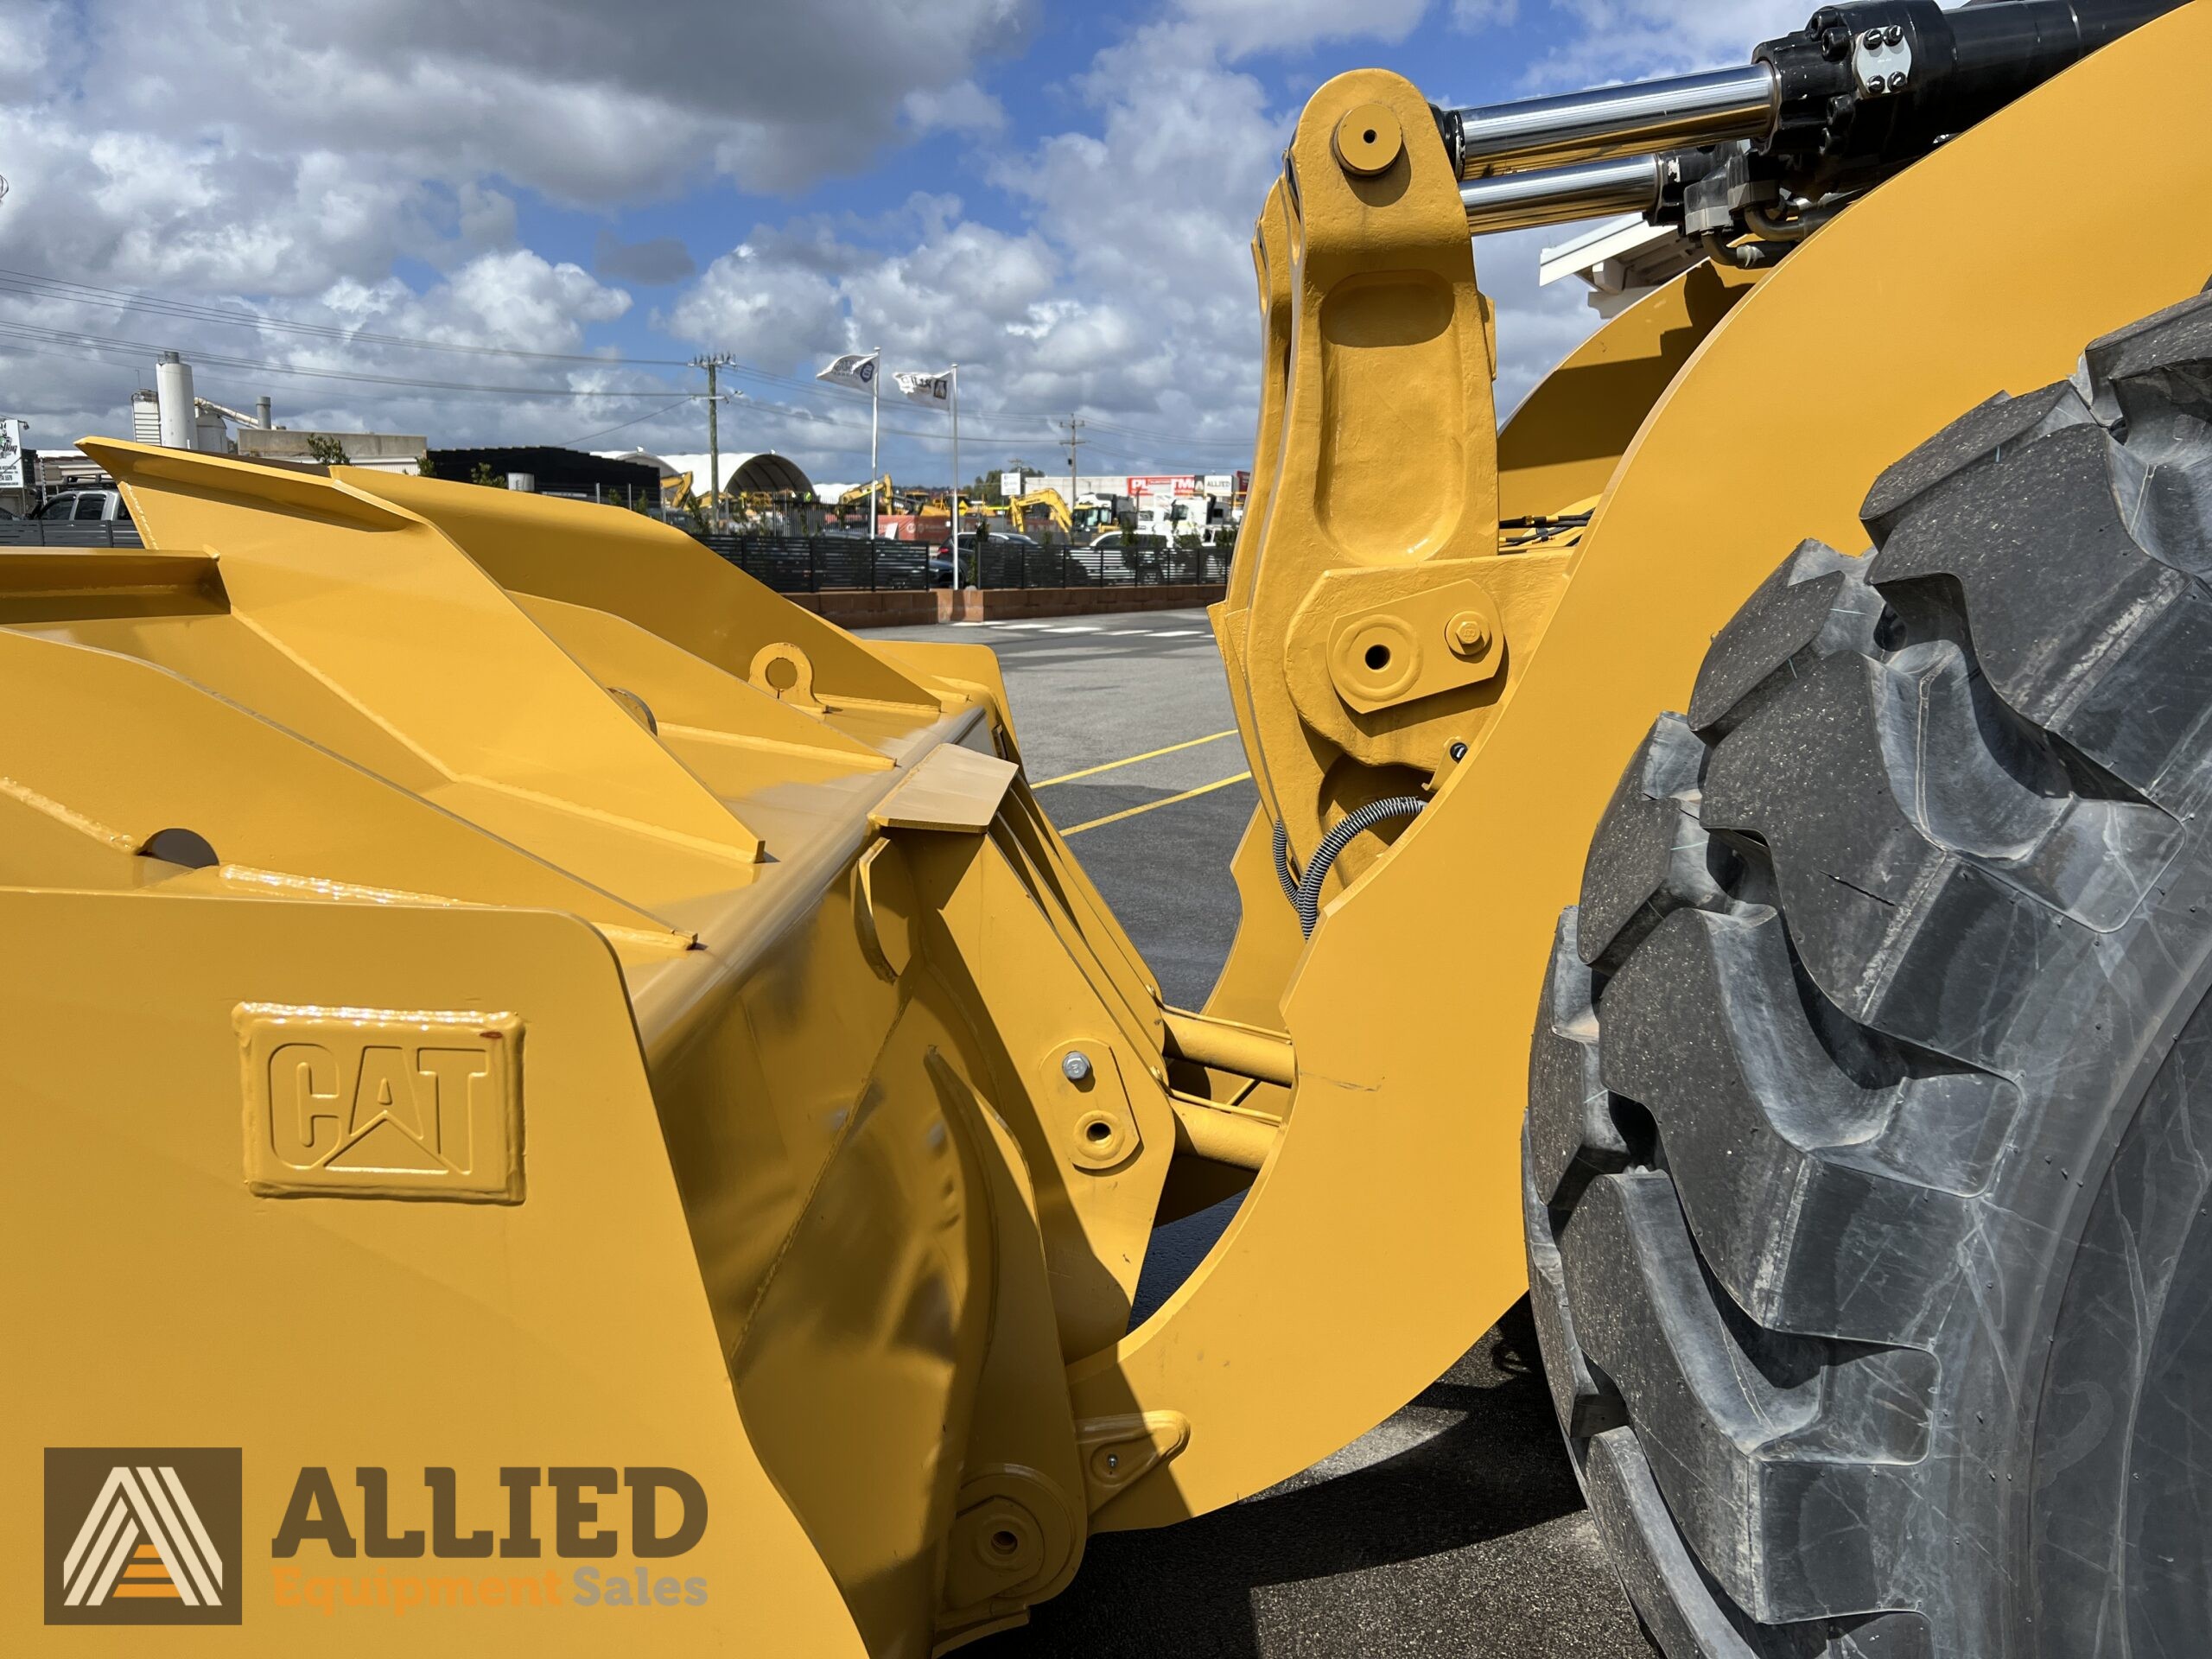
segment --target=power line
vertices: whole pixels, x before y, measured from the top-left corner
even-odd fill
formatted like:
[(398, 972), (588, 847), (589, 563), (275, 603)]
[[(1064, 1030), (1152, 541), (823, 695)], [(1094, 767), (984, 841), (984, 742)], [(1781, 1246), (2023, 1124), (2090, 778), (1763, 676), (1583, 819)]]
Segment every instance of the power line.
[[(534, 350), (530, 348), (478, 345), (321, 323), (0, 269), (0, 291), (82, 304), (118, 306), (165, 317), (321, 339), (341, 343), (539, 361), (571, 363), (606, 368), (638, 367), (673, 368), (697, 366), (695, 360)], [(1113, 422), (1096, 421), (1096, 429), (1147, 442), (1188, 448), (1241, 449), (1243, 440), (1206, 438)], [(858, 394), (743, 364), (723, 353), (727, 365), (734, 374), (810, 396), (857, 401)], [(1053, 417), (1038, 412), (1003, 410), (991, 412), (965, 411), (972, 423), (1027, 429), (993, 435), (1002, 442), (1021, 435), (1045, 435), (1057, 423)], [(377, 383), (426, 385), (444, 388), (450, 384), (394, 378)], [(234, 361), (234, 366), (257, 366), (266, 372), (306, 372)], [(199, 360), (215, 361), (210, 353), (194, 353)]]
[[(255, 372), (481, 395), (613, 399), (658, 397), (681, 401), (695, 394), (671, 388), (615, 390), (553, 385), (507, 385), (436, 380), (425, 378), (376, 374), (359, 371), (309, 368), (209, 353), (194, 353), (195, 363)], [(145, 355), (164, 349), (151, 343), (0, 321), (0, 337), (75, 346), (91, 351)]]
[[(699, 397), (698, 392), (667, 388), (620, 391), (552, 386), (499, 386), (341, 371), (306, 369), (211, 353), (194, 353), (197, 365), (238, 371), (385, 385), (403, 390), (445, 393), (457, 397), (524, 396), (552, 398), (658, 399), (663, 407), (648, 414), (661, 413)], [(161, 349), (146, 343), (0, 321), (0, 340), (32, 340), (73, 346), (81, 354), (110, 353), (141, 358)], [(815, 429), (856, 429), (865, 423), (842, 420), (817, 412), (747, 399), (747, 407), (760, 416)], [(923, 442), (947, 442), (946, 433), (890, 427), (890, 433)]]
[[(222, 353), (194, 352), (194, 360), (208, 368), (364, 385), (470, 399), (516, 397), (577, 401), (661, 401), (665, 410), (691, 400), (697, 393), (664, 386), (607, 389), (569, 385), (490, 384), (275, 362)], [(166, 302), (86, 284), (66, 283), (0, 270), (0, 291), (9, 291), (9, 277), (76, 291), (74, 296), (141, 304), (151, 311), (168, 305), (175, 315), (207, 314), (206, 319), (315, 335), (346, 345), (370, 342), (474, 355), (569, 362), (607, 371), (645, 366), (693, 366), (671, 359), (632, 359), (474, 346), (346, 330)], [(0, 340), (14, 341), (15, 348), (62, 358), (72, 353), (38, 347), (67, 346), (83, 357), (127, 357), (140, 363), (162, 348), (153, 342), (29, 323), (0, 321)], [(1087, 421), (1085, 426), (1143, 443), (1155, 462), (1161, 449), (1243, 451), (1241, 442), (1151, 432), (1111, 422)], [(810, 429), (809, 438), (818, 444), (822, 429), (856, 429), (861, 423), (812, 410), (747, 399), (756, 416)], [(969, 416), (987, 428), (995, 443), (1050, 436), (1062, 422), (1001, 411)], [(834, 390), (745, 365), (718, 353), (718, 366), (764, 384), (817, 396), (840, 397)], [(947, 442), (944, 433), (893, 427), (887, 434), (924, 442)], [(605, 430), (619, 430), (652, 418), (655, 410)], [(1121, 446), (1100, 445), (1102, 450), (1132, 458)]]
[[(988, 412), (963, 410), (969, 422), (1014, 429), (992, 435), (996, 441), (1007, 442), (1024, 436), (1049, 438), (1058, 423), (1057, 417), (1043, 413), (1002, 410)], [(1246, 440), (1230, 438), (1208, 439), (1096, 420), (1090, 422), (1096, 429), (1162, 445), (1184, 448), (1244, 449), (1249, 446)], [(790, 377), (734, 361), (730, 365), (733, 374), (792, 391), (854, 403), (861, 402), (861, 394)]]
[(659, 418), (673, 412), (676, 405), (663, 405), (632, 419), (588, 435), (567, 441), (562, 447), (576, 448), (649, 421)]
[[(432, 400), (462, 401), (491, 395), (526, 395), (553, 397), (652, 398), (659, 401), (645, 413), (571, 442), (578, 445), (673, 414), (683, 404), (699, 397), (701, 393), (678, 391), (590, 391), (554, 387), (482, 387), (353, 374), (338, 371), (308, 371), (202, 355), (198, 359), (202, 365), (344, 381), (362, 380), (436, 394)], [(107, 340), (97, 336), (72, 336), (62, 331), (35, 331), (0, 321), (0, 339), (12, 351), (80, 362), (98, 359), (96, 353), (124, 354), (139, 360), (150, 348), (140, 343)], [(835, 435), (861, 429), (863, 424), (809, 410), (746, 398), (746, 407), (756, 416), (803, 429), (792, 438), (823, 454), (856, 455), (866, 453), (858, 443), (840, 443)], [(949, 443), (948, 432), (888, 427), (885, 433), (928, 443)], [(1158, 454), (1142, 456), (1100, 444), (1101, 453), (1128, 461), (1141, 461), (1160, 465)], [(73, 349), (58, 350), (26, 343), (25, 337), (58, 340)], [(129, 373), (126, 365), (98, 362), (98, 366)]]
[(257, 312), (238, 310), (0, 269), (0, 291), (92, 304), (110, 304), (180, 319), (360, 343), (467, 354), (610, 365), (687, 367), (686, 360), (609, 357), (601, 354), (556, 353), (523, 348), (477, 345), (315, 323)]

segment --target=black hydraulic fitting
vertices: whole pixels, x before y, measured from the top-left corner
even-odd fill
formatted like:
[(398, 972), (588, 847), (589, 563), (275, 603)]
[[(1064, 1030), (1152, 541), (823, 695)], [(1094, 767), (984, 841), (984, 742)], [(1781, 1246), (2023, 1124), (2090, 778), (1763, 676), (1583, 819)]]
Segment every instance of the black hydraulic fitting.
[(1929, 0), (1874, 0), (1821, 8), (1802, 31), (1761, 44), (1752, 57), (1774, 67), (1778, 81), (1777, 118), (1764, 149), (1785, 168), (1792, 192), (1808, 198), (1853, 188), (1924, 154), (1947, 137), (1964, 130), (2094, 51), (2183, 3), (2184, 0), (1987, 0), (1948, 11)]

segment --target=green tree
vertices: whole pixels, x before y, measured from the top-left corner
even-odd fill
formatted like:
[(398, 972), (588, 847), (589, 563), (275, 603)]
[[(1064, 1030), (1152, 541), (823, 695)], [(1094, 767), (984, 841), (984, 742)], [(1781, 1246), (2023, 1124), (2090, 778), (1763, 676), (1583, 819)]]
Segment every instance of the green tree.
[(1201, 543), (1198, 532), (1193, 528), (1179, 528), (1169, 546), (1171, 579), (1185, 580), (1195, 582), (1203, 579), (1198, 573), (1202, 566)]
[(487, 463), (480, 461), (472, 467), (469, 480), (472, 484), (495, 488), (506, 488), (505, 476), (497, 472)]
[(347, 464), (348, 458), (342, 444), (335, 436), (323, 433), (310, 433), (306, 441), (308, 454), (313, 461), (326, 464)]

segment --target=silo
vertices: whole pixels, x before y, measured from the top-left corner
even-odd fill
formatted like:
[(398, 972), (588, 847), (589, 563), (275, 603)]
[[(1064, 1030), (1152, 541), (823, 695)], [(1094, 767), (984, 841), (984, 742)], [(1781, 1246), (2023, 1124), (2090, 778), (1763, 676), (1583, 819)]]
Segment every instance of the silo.
[(190, 449), (197, 448), (197, 420), (192, 370), (175, 350), (162, 352), (156, 366), (160, 442), (165, 447)]

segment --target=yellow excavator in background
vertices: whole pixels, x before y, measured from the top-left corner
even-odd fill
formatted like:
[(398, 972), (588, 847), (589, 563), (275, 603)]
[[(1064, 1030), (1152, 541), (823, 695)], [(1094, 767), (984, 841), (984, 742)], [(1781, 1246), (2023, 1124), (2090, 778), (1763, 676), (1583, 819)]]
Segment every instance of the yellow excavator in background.
[(1015, 528), (1025, 528), (1033, 509), (1042, 509), (1051, 524), (1065, 536), (1073, 537), (1073, 524), (1068, 504), (1057, 489), (1047, 487), (1016, 497), (1007, 504)]
[[(918, 517), (950, 518), (952, 508), (950, 492), (934, 493), (918, 491), (913, 493)], [(959, 498), (960, 514), (964, 521), (982, 524), (993, 512), (1002, 509), (963, 492)]]
[[(54, 1625), (215, 1624), (239, 1653), (931, 1655), (1015, 1624), (1071, 1581), (1092, 1537), (1203, 1516), (1290, 1477), (1381, 1422), (1529, 1292), (1567, 1446), (1630, 1596), (1669, 1659), (2192, 1652), (2212, 1582), (2207, 1330), (2212, 861), (2212, 154), (2200, 118), (2212, 4), (1904, 2), (1827, 7), (1736, 70), (1533, 103), (1447, 111), (1382, 70), (1328, 80), (1300, 117), (1254, 239), (1265, 362), (1254, 487), (1216, 628), (1260, 805), (1234, 863), (1243, 923), (1208, 1005), (1174, 1007), (1032, 794), (996, 660), (981, 645), (855, 639), (637, 514), (339, 465), (319, 472), (92, 438), (147, 545), (0, 555), (0, 904), (10, 1039), (0, 1047), (11, 1487), (0, 1600), (0, 1648), (37, 1652)], [(1479, 286), (1469, 233), (1635, 211), (1679, 238), (1692, 263), (1598, 329), (1499, 426), (1496, 308)], [(1238, 1192), (1236, 1216), (1185, 1283), (1132, 1327), (1132, 1291), (1160, 1225)]]
[(899, 512), (900, 498), (890, 474), (886, 473), (879, 478), (853, 486), (842, 493), (835, 505), (839, 509), (868, 506), (872, 497), (878, 499), (877, 511), (881, 514)]

